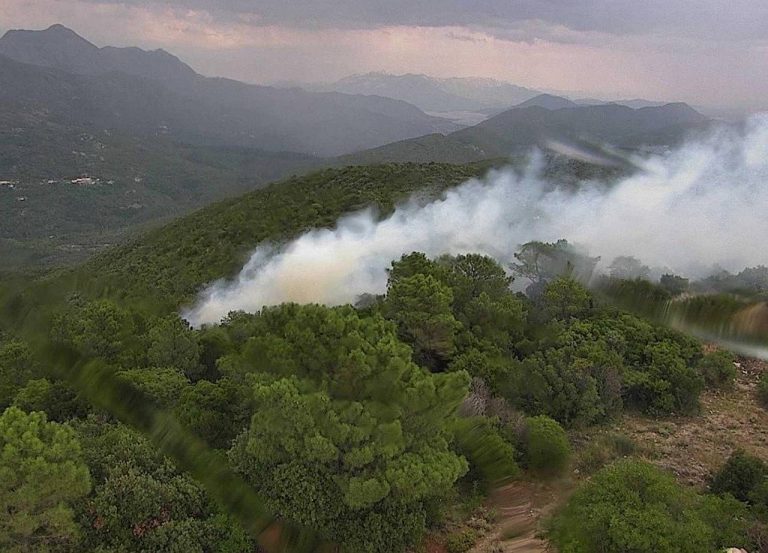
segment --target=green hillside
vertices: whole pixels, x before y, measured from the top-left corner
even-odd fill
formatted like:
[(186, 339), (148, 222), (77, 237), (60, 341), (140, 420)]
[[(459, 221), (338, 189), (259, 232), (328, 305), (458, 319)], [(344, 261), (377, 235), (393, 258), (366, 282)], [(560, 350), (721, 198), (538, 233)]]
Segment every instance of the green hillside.
[(221, 277), (231, 275), (241, 268), (251, 250), (263, 240), (282, 241), (312, 228), (333, 226), (342, 214), (374, 205), (383, 215), (393, 209), (395, 204), (417, 191), (438, 192), (481, 174), (490, 167), (490, 162), (465, 165), (433, 164), (420, 165), (406, 163), (321, 170), (302, 177), (294, 177), (233, 199), (217, 203), (145, 235), (135, 241), (108, 251), (90, 261), (80, 271), (114, 283), (116, 292), (124, 296), (155, 297), (173, 303), (189, 298), (204, 284)]
[(610, 104), (595, 106), (579, 106), (549, 109), (533, 102), (529, 107), (517, 107), (501, 112), (478, 124), (447, 134), (433, 134), (397, 142), (339, 157), (341, 163), (375, 163), (404, 161), (427, 162), (431, 161), (463, 163), (484, 159), (504, 158), (523, 155), (536, 146), (547, 150), (549, 141), (601, 144), (605, 143), (623, 149), (634, 149), (647, 146), (668, 146), (678, 144), (688, 133), (706, 128), (710, 121), (687, 105), (678, 103), (634, 109), (622, 105)]
[(431, 134), (425, 136), (396, 142), (375, 148), (338, 157), (333, 163), (340, 165), (360, 164), (358, 165), (397, 162), (404, 162), (427, 163), (431, 162), (444, 163), (468, 163), (489, 158), (484, 151), (471, 144), (464, 143), (449, 136), (438, 134)]

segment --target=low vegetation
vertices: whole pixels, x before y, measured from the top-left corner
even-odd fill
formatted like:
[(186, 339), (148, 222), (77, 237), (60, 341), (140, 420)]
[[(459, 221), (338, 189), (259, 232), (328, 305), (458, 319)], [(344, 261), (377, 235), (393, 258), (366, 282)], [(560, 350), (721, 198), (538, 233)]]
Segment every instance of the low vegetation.
[(732, 498), (700, 495), (682, 487), (673, 477), (642, 461), (625, 460), (616, 462), (595, 474), (592, 479), (574, 494), (565, 508), (552, 522), (551, 535), (553, 541), (562, 553), (591, 553), (597, 551), (635, 551), (639, 553), (666, 551), (697, 553), (705, 551), (716, 551), (743, 541), (746, 531), (747, 510)]

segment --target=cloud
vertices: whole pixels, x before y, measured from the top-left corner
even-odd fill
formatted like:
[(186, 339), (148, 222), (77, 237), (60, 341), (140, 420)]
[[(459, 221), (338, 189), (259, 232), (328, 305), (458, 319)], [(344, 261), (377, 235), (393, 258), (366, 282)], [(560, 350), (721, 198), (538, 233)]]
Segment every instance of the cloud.
[[(313, 29), (326, 28), (346, 28), (365, 29), (396, 26), (470, 27), (474, 26), (503, 31), (529, 21), (538, 21), (579, 31), (593, 31), (620, 35), (657, 33), (678, 36), (696, 36), (711, 40), (720, 39), (748, 40), (768, 37), (768, 7), (763, 0), (602, 0), (421, 0), (417, 2), (409, 0), (157, 0), (107, 0), (117, 5), (151, 8), (168, 7), (207, 11), (226, 23), (247, 17), (265, 24)], [(93, 0), (104, 4), (105, 0)]]
[(637, 96), (715, 105), (768, 108), (768, 75), (765, 52), (768, 45), (767, 6), (753, 0), (679, 0), (675, 1), (581, 0), (426, 0), (419, 2), (390, 1), (308, 0), (287, 2), (231, 0), (0, 0), (0, 24), (8, 27), (41, 28), (60, 21), (99, 45), (136, 45), (146, 48), (163, 48), (178, 55), (201, 73), (261, 83), (281, 80), (330, 81), (350, 74), (372, 71), (423, 73), (440, 77), (461, 76), (493, 77), (531, 88), (574, 91), (585, 96), (620, 97)]

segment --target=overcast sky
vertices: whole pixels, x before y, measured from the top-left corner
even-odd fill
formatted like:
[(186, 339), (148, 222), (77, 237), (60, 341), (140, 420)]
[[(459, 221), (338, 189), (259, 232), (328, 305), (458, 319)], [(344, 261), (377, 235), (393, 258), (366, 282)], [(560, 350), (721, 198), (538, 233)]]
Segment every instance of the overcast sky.
[(0, 32), (12, 28), (42, 28), (61, 22), (98, 45), (136, 46), (170, 50), (203, 74), (231, 77), (251, 82), (266, 83), (280, 80), (329, 81), (354, 73), (373, 71), (425, 73), (436, 76), (477, 76), (497, 78), (533, 88), (577, 91), (586, 96), (683, 100), (691, 103), (768, 109), (768, 0), (244, 0), (0, 0)]

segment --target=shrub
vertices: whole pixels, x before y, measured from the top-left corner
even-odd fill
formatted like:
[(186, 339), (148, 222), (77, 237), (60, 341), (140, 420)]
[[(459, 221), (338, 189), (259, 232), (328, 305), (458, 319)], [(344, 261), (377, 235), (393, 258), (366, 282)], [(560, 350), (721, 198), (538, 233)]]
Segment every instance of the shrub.
[(635, 442), (630, 438), (622, 434), (606, 434), (598, 437), (592, 441), (584, 448), (579, 452), (577, 463), (579, 470), (587, 474), (591, 474), (596, 471), (615, 460), (633, 455), (637, 449)]
[(570, 455), (570, 447), (567, 436), (560, 424), (544, 415), (530, 418), (526, 421), (524, 454), (527, 465), (530, 470), (543, 473), (554, 474), (562, 472), (566, 468)]
[(757, 389), (758, 399), (764, 407), (768, 407), (768, 372), (764, 372), (761, 376), (758, 382)]
[(734, 364), (734, 357), (730, 352), (724, 351), (717, 351), (706, 355), (698, 362), (698, 368), (702, 375), (708, 387), (721, 388), (731, 387), (737, 375), (736, 368)]
[(685, 356), (679, 344), (670, 340), (664, 340), (647, 345), (643, 353), (646, 359), (642, 367), (628, 369), (624, 375), (628, 403), (652, 415), (658, 415), (674, 413), (689, 414), (693, 413), (699, 408), (698, 397), (704, 386), (704, 380), (697, 370), (687, 365)]
[(768, 466), (760, 459), (738, 449), (732, 454), (724, 465), (714, 477), (711, 486), (713, 492), (719, 494), (729, 494), (741, 501), (749, 501), (752, 493), (768, 476)]
[(531, 415), (547, 415), (567, 427), (592, 424), (604, 414), (596, 379), (572, 360), (570, 353), (565, 347), (536, 353), (518, 362), (516, 369), (502, 388), (502, 394), (513, 407)]
[(479, 537), (476, 531), (472, 530), (464, 530), (464, 531), (451, 534), (446, 540), (445, 546), (448, 553), (464, 553), (471, 549)]
[[(712, 518), (723, 518), (724, 502), (714, 504), (677, 484), (674, 477), (661, 471), (649, 463), (632, 460), (621, 460), (603, 469), (573, 494), (566, 507), (551, 523), (550, 537), (561, 553), (582, 553), (631, 551), (635, 553), (656, 553), (660, 551), (673, 551), (681, 553), (697, 553), (716, 550), (724, 545), (720, 536), (722, 520), (715, 526)], [(733, 523), (725, 521), (729, 527), (724, 533), (725, 537), (731, 537)]]
[(470, 474), (489, 484), (496, 484), (517, 476), (519, 469), (515, 460), (515, 447), (504, 438), (493, 424), (491, 419), (483, 417), (459, 418), (451, 423), (450, 428), (454, 437), (455, 447), (469, 462)]
[(635, 453), (637, 449), (636, 443), (629, 437), (623, 434), (609, 434), (606, 438), (614, 452), (619, 456), (624, 457), (629, 456)]

